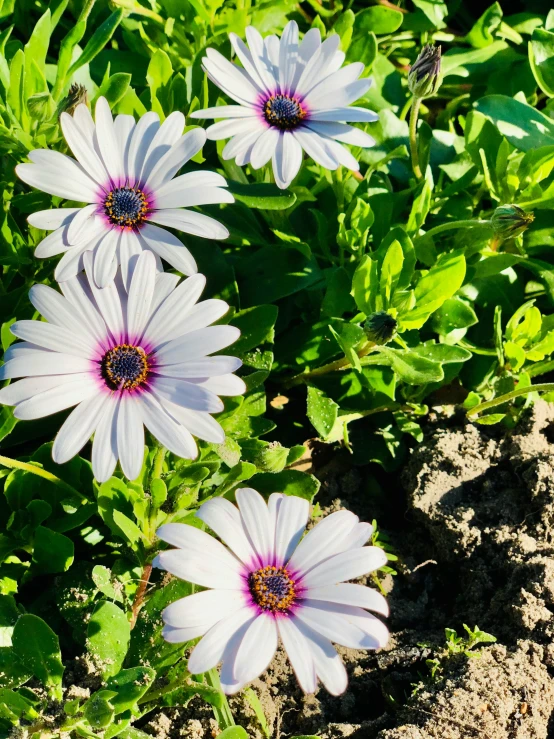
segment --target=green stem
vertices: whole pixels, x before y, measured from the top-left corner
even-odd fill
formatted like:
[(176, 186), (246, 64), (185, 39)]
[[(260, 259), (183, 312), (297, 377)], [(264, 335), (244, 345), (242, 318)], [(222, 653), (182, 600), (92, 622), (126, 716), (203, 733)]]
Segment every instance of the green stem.
[(222, 703), (221, 707), (212, 706), (213, 712), (219, 726), (222, 731), (235, 725), (235, 723), (229, 704), (225, 695), (221, 689), (221, 686), (218, 672), (216, 667), (205, 673), (206, 682), (209, 686), (214, 688), (220, 692), (222, 697)]
[(151, 470), (150, 477), (150, 482), (155, 479), (161, 478), (163, 470), (163, 464), (166, 452), (166, 448), (162, 446), (159, 446), (155, 454)]
[(78, 498), (83, 501), (89, 502), (87, 498), (74, 488), (53, 474), (41, 467), (28, 463), (13, 459), (0, 455), (0, 465), (12, 469), (18, 469), (38, 476), (49, 481), (67, 493)]
[(544, 383), (518, 388), (510, 392), (480, 404), (467, 411), (467, 415), (468, 417), (476, 415), (484, 411), (502, 404), (517, 397), (533, 392), (554, 392), (554, 383)]
[(419, 157), (417, 143), (417, 124), (420, 106), (421, 104), (421, 98), (414, 97), (411, 106), (409, 130), (409, 134), (412, 168), (416, 179), (421, 180), (423, 177), (419, 161)]
[(417, 236), (414, 240), (414, 245), (434, 236), (447, 231), (462, 228), (467, 228), (481, 226), (490, 226), (490, 220), (474, 219), (468, 219), (466, 220), (461, 220), (453, 221), (438, 225), (432, 228), (424, 234)]
[[(287, 389), (303, 383), (313, 377), (324, 375), (336, 371), (349, 368), (351, 364), (350, 360), (345, 357), (332, 362), (310, 371), (304, 371), (284, 382), (284, 387)], [(375, 346), (374, 342), (368, 342), (365, 346), (357, 352), (359, 358), (366, 356)]]

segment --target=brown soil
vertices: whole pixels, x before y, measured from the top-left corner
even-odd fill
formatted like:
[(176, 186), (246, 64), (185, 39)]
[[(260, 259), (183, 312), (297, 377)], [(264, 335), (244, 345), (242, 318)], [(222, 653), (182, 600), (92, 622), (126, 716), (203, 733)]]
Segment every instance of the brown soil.
[[(325, 514), (345, 506), (367, 520), (376, 517), (400, 558), (397, 575), (384, 580), (391, 607), (389, 648), (377, 654), (340, 649), (350, 674), (349, 690), (337, 699), (320, 690), (315, 696), (302, 696), (282, 651), (278, 653), (268, 672), (252, 686), (262, 704), (271, 737), (280, 738), (314, 734), (326, 739), (349, 737), (361, 739), (554, 739), (554, 408), (540, 401), (508, 435), (502, 428), (469, 425), (462, 417), (431, 418), (424, 442), (414, 450), (397, 486), (389, 477), (380, 490), (374, 479), (366, 479), (349, 467), (346, 455), (333, 456), (325, 449), (314, 455), (314, 466), (324, 485), (318, 497)], [(168, 709), (152, 718), (144, 729), (159, 739), (189, 736), (195, 739), (211, 739), (215, 729), (210, 708), (196, 698), (186, 708)], [(460, 655), (441, 659), (441, 668), (432, 680), (426, 660), (444, 655), (444, 627), (454, 628), (462, 635), (464, 622), (495, 635), (499, 643), (478, 648), (478, 659)], [(254, 739), (265, 736), (248, 701), (241, 697), (230, 701), (236, 719)]]

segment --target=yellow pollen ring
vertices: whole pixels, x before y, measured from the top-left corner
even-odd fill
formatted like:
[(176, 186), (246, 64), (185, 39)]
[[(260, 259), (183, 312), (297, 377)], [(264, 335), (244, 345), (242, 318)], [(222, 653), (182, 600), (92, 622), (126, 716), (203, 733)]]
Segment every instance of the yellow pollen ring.
[(250, 574), (249, 579), (250, 592), (254, 601), (262, 610), (283, 613), (288, 611), (297, 598), (295, 583), (288, 570), (283, 567), (267, 566)]

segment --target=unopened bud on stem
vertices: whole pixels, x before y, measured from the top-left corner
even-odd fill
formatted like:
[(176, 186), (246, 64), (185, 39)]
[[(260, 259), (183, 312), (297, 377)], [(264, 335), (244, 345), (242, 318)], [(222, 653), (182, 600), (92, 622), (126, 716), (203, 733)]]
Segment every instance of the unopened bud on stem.
[(421, 51), (416, 61), (412, 66), (408, 75), (408, 86), (412, 94), (416, 97), (422, 99), (436, 94), (442, 82), (441, 73), (441, 47), (428, 44)]
[(388, 313), (384, 311), (380, 311), (369, 315), (363, 327), (368, 341), (372, 342), (376, 345), (381, 346), (386, 344), (395, 336), (397, 327), (397, 321)]
[(70, 86), (67, 96), (61, 101), (59, 108), (59, 114), (66, 112), (73, 115), (77, 106), (82, 103), (88, 106), (89, 102), (88, 93), (86, 86), (75, 83)]
[(497, 238), (504, 240), (514, 238), (522, 234), (534, 220), (534, 215), (514, 204), (505, 204), (496, 208), (491, 218), (491, 225)]

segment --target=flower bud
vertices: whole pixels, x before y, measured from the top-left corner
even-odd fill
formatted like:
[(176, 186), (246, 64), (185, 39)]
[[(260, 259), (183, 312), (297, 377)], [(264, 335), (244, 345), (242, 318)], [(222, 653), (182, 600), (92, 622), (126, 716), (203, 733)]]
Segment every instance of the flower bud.
[(59, 114), (66, 112), (72, 115), (78, 105), (83, 103), (88, 106), (89, 105), (88, 92), (86, 86), (75, 83), (70, 86), (67, 96), (61, 101), (59, 108)]
[(55, 114), (56, 108), (55, 102), (49, 92), (42, 92), (31, 95), (28, 99), (27, 104), (29, 112), (34, 119), (38, 121), (44, 121), (50, 119)]
[(367, 339), (377, 345), (383, 345), (387, 343), (393, 338), (396, 333), (397, 325), (397, 321), (388, 313), (384, 311), (380, 311), (370, 315), (367, 319), (363, 327), (366, 334)]
[(496, 208), (491, 218), (491, 225), (494, 231), (495, 236), (503, 240), (514, 238), (523, 233), (534, 220), (534, 214), (527, 212), (515, 204), (506, 204)]
[(441, 73), (441, 47), (428, 44), (423, 48), (408, 74), (408, 86), (412, 94), (418, 98), (425, 98), (436, 94), (442, 82)]

